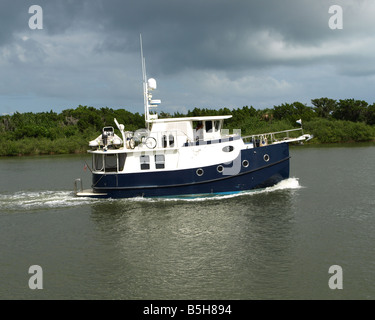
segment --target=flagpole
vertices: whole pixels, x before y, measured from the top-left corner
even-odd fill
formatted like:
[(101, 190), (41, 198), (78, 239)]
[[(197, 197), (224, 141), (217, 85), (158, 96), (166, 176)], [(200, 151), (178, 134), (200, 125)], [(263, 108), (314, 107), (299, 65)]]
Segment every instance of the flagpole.
[(300, 123), (302, 134), (303, 135), (304, 134), (303, 129), (302, 123), (302, 119), (300, 119), (296, 121), (299, 125)]

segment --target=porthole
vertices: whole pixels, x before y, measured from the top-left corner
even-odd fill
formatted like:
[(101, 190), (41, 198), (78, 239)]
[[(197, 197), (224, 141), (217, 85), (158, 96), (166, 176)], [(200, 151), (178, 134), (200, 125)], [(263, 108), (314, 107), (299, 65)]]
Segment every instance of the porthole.
[(200, 168), (196, 170), (196, 174), (199, 176), (202, 176), (204, 174), (204, 170)]
[(224, 169), (225, 168), (221, 165), (220, 164), (217, 168), (217, 171), (220, 173), (222, 173)]
[(265, 154), (263, 158), (265, 159), (263, 160), (267, 162), (271, 159), (270, 158), (268, 154)]
[(157, 143), (155, 138), (151, 137), (147, 137), (145, 140), (145, 145), (150, 149), (154, 149), (156, 147)]
[(248, 167), (249, 165), (249, 161), (247, 160), (243, 160), (242, 163), (243, 167)]
[(231, 152), (235, 149), (234, 148), (233, 146), (226, 146), (222, 148), (222, 151), (225, 152)]

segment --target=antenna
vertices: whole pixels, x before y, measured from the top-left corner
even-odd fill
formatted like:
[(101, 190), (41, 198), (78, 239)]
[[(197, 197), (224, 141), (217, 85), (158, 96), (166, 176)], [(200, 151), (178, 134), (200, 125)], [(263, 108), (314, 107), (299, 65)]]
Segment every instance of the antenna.
[(155, 90), (157, 86), (156, 85), (156, 80), (152, 78), (151, 78), (147, 80), (146, 69), (145, 59), (143, 55), (142, 35), (140, 33), (140, 38), (141, 56), (142, 64), (143, 84), (144, 98), (145, 120), (146, 126), (149, 131), (150, 127), (150, 121), (156, 120), (158, 117), (157, 113), (151, 114), (151, 116), (149, 112), (150, 108), (156, 108), (161, 103), (161, 99), (152, 100), (152, 95), (150, 91)]
[(140, 33), (140, 39), (141, 57), (142, 70), (143, 84), (144, 103), (145, 121), (147, 126), (149, 126), (148, 121), (147, 123), (148, 117), (148, 101), (147, 82), (146, 69), (145, 60), (143, 54), (143, 47), (142, 40), (142, 36)]

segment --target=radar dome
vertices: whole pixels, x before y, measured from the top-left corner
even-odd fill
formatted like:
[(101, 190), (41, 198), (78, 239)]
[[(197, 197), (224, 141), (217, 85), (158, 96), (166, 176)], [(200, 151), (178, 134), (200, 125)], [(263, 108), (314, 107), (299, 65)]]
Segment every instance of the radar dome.
[(154, 90), (157, 88), (156, 80), (154, 78), (150, 78), (149, 80), (148, 78), (148, 85), (149, 89)]

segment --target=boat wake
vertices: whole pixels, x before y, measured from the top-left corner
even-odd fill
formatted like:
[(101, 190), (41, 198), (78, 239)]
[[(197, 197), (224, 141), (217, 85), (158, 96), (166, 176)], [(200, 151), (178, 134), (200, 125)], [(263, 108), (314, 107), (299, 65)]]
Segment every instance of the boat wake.
[(117, 200), (113, 199), (96, 199), (92, 198), (76, 197), (73, 192), (69, 191), (21, 191), (10, 194), (0, 194), (0, 212), (5, 212), (5, 213), (46, 210), (62, 208), (76, 207), (85, 205), (89, 205), (106, 201), (142, 202), (164, 202), (187, 201), (206, 201), (227, 199), (242, 196), (256, 195), (260, 194), (269, 193), (281, 190), (290, 190), (302, 188), (297, 178), (290, 178), (280, 182), (276, 185), (268, 188), (236, 193), (225, 194), (195, 195), (173, 197), (155, 198), (141, 198), (141, 197)]
[(156, 202), (165, 201), (165, 202), (172, 201), (191, 201), (193, 202), (202, 201), (219, 200), (245, 196), (249, 196), (268, 193), (274, 192), (282, 190), (293, 190), (303, 188), (299, 183), (299, 178), (288, 178), (271, 187), (269, 187), (262, 189), (256, 189), (247, 191), (227, 193), (216, 194), (212, 194), (206, 195), (207, 194), (197, 195), (175, 196), (156, 198), (145, 198), (139, 197), (130, 199), (126, 199), (126, 201), (153, 202), (158, 201)]
[(57, 208), (63, 208), (79, 206), (89, 203), (93, 203), (96, 199), (79, 198), (75, 197), (73, 192), (69, 191), (21, 191), (11, 194), (0, 194), (0, 212), (10, 212), (29, 211), (50, 209)]

